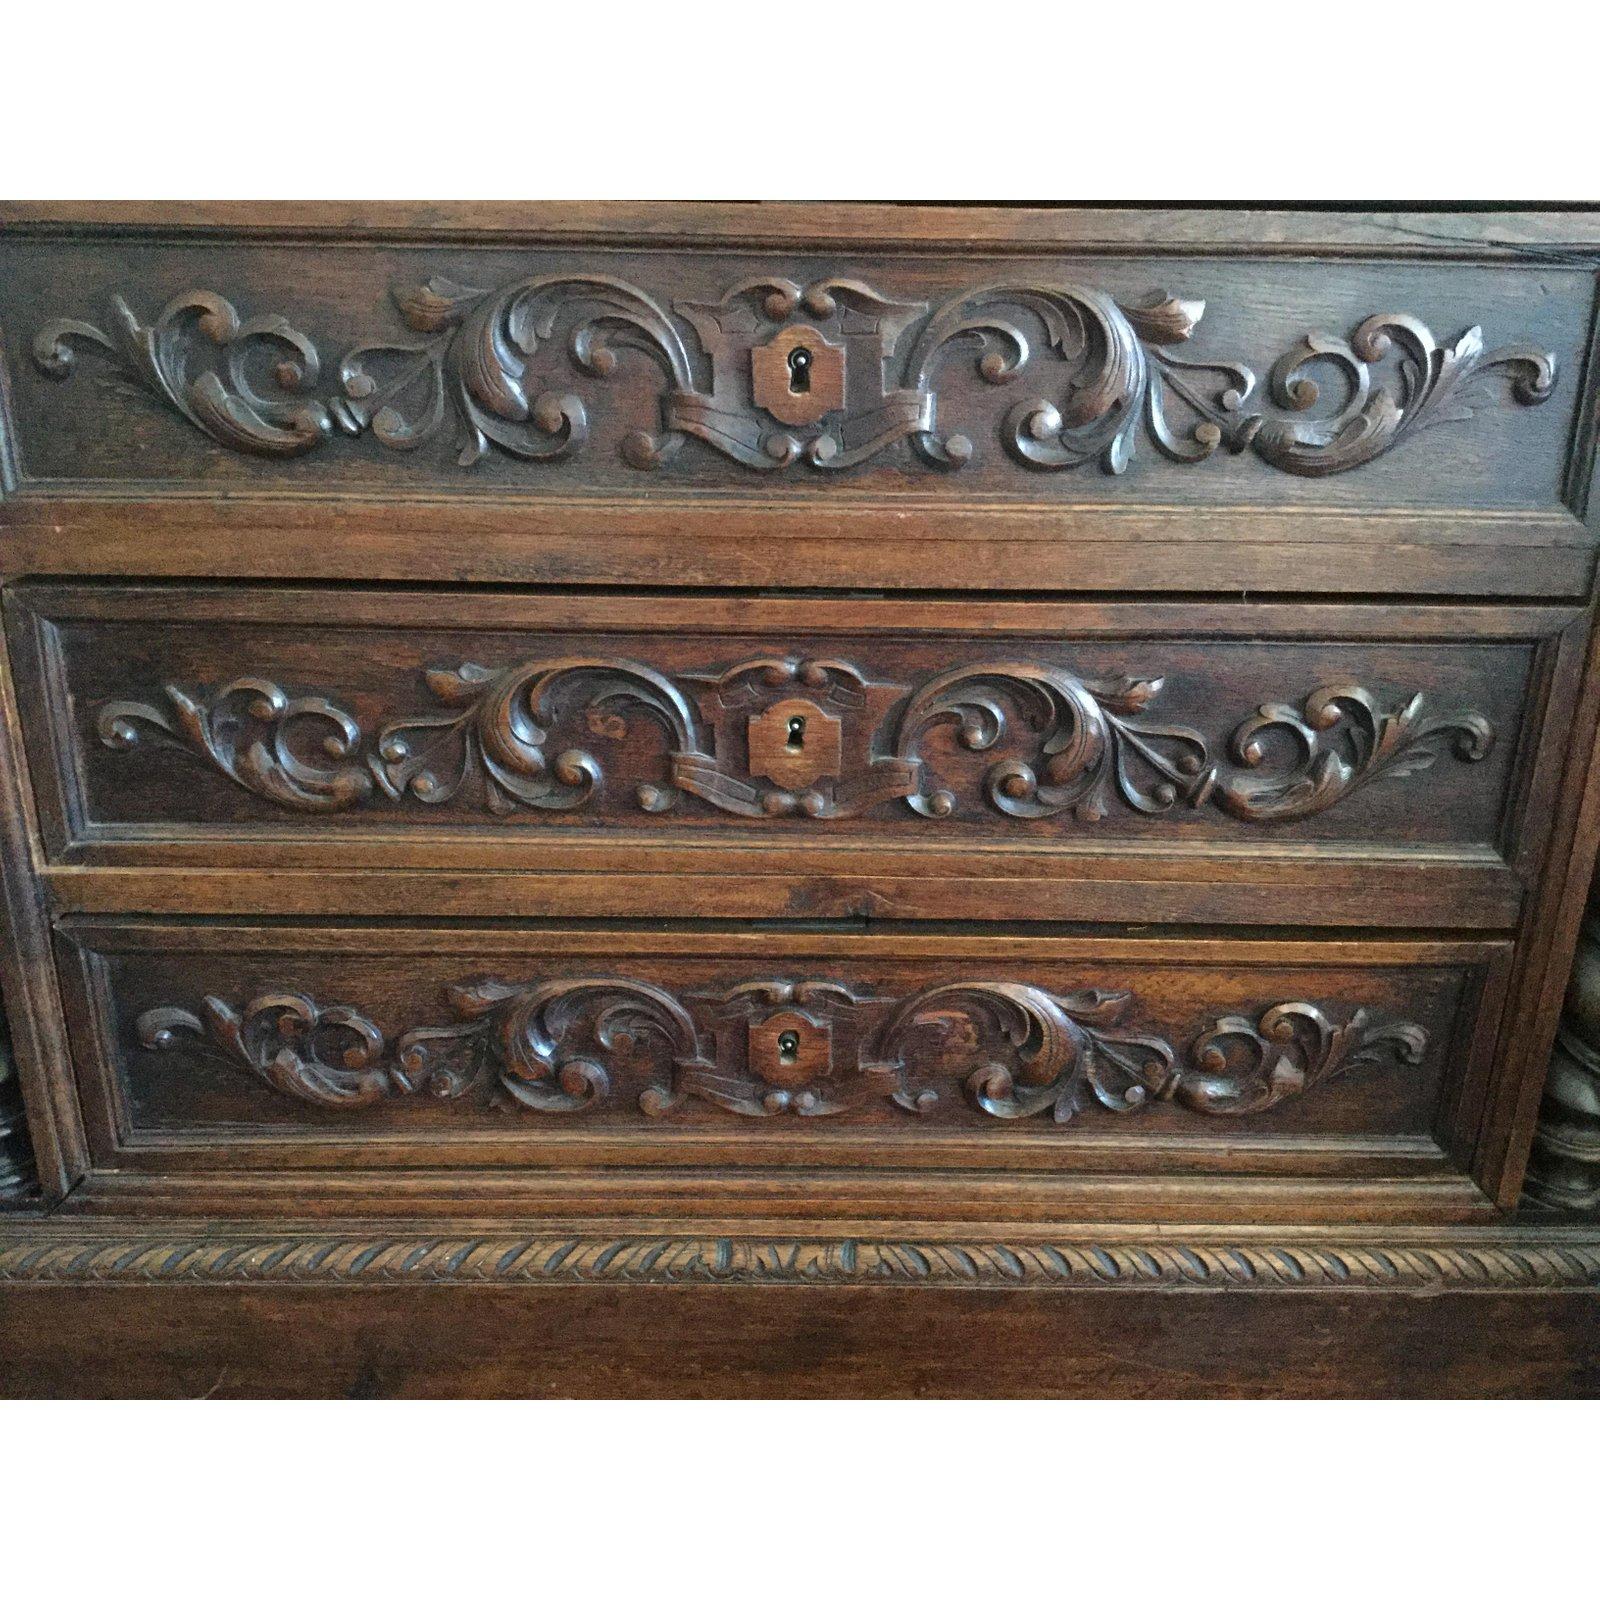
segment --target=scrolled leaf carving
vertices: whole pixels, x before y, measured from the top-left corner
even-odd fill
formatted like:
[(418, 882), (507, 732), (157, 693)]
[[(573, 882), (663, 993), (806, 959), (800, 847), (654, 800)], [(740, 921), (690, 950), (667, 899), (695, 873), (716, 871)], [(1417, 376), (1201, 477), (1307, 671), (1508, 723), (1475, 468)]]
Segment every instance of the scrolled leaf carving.
[[(333, 403), (333, 412), (344, 431), (355, 435), (370, 429), (382, 445), (401, 450), (415, 449), (436, 434), (452, 411), (460, 427), (459, 463), (471, 466), (494, 448), (525, 461), (550, 461), (567, 455), (587, 442), (589, 423), (582, 400), (553, 388), (529, 394), (529, 363), (565, 319), (567, 350), (579, 370), (604, 378), (616, 372), (619, 348), (640, 349), (661, 366), (671, 391), (689, 391), (695, 386), (689, 356), (678, 328), (650, 296), (611, 275), (555, 275), (534, 276), (492, 293), (438, 278), (394, 293), (403, 321), (424, 338), (411, 343), (365, 345), (349, 352), (339, 365), (343, 395)], [(643, 431), (630, 434), (621, 446), (626, 460), (638, 467), (658, 465), (682, 443), (678, 435), (657, 436)]]
[(98, 732), (101, 742), (114, 749), (134, 749), (149, 733), (210, 760), (215, 767), (240, 786), (287, 808), (306, 811), (339, 811), (364, 799), (372, 789), (371, 777), (355, 754), (362, 738), (359, 726), (344, 710), (320, 696), (294, 698), (268, 679), (251, 677), (236, 679), (202, 699), (173, 684), (165, 685), (166, 707), (132, 700), (109, 702), (98, 711)]
[(238, 1012), (217, 996), (205, 996), (196, 1012), (169, 1006), (150, 1009), (137, 1018), (136, 1029), (140, 1044), (147, 1049), (171, 1051), (196, 1038), (207, 1049), (245, 1067), (279, 1092), (327, 1107), (366, 1106), (408, 1089), (400, 1075), (384, 1061), (386, 1042), (382, 1031), (355, 1008), (339, 1005), (324, 1008), (303, 994), (284, 990), (256, 995)]
[[(265, 456), (295, 456), (315, 448), (332, 431), (329, 409), (319, 400), (279, 398), (256, 389), (249, 370), (253, 354), (262, 350), (277, 356), (270, 370), (274, 386), (288, 396), (314, 388), (321, 373), (315, 345), (281, 316), (269, 315), (242, 321), (230, 302), (215, 293), (196, 289), (172, 298), (150, 325), (142, 324), (121, 295), (112, 295), (108, 330), (71, 317), (50, 322), (38, 331), (33, 348), (35, 364), (52, 377), (67, 378), (76, 366), (74, 343), (86, 343), (106, 352), (127, 376), (175, 409), (194, 426), (224, 447)], [(222, 368), (194, 371), (198, 332), (221, 352)]]
[(648, 1086), (640, 1098), (641, 1108), (651, 1112), (670, 1093), (672, 1077), (701, 1065), (695, 1024), (677, 998), (655, 985), (617, 976), (558, 978), (521, 986), (491, 977), (453, 985), (446, 995), (456, 1023), (413, 1029), (398, 1040), (399, 1063), (405, 1080), (440, 1098), (456, 1098), (489, 1076), (507, 1102), (541, 1112), (578, 1112), (606, 1098), (612, 1087), (606, 1064), (628, 1045), (654, 1046), (665, 1052), (667, 1083)]
[[(133, 749), (150, 732), (206, 758), (238, 785), (290, 809), (334, 812), (382, 795), (392, 802), (443, 806), (475, 782), (492, 811), (577, 809), (591, 803), (606, 774), (596, 749), (634, 736), (641, 720), (659, 730), (661, 769), (633, 785), (632, 802), (645, 813), (665, 813), (688, 794), (725, 813), (749, 819), (841, 820), (899, 800), (930, 820), (951, 817), (959, 804), (947, 778), (952, 762), (933, 753), (936, 729), (950, 730), (956, 758), (998, 750), (981, 779), (985, 802), (1007, 816), (1032, 821), (1069, 814), (1082, 823), (1100, 822), (1118, 803), (1149, 816), (1214, 804), (1240, 821), (1296, 821), (1325, 810), (1373, 780), (1421, 773), (1446, 749), (1465, 762), (1482, 761), (1494, 744), (1492, 726), (1473, 710), (1428, 717), (1421, 694), (1386, 712), (1373, 692), (1355, 684), (1328, 684), (1307, 696), (1301, 709), (1269, 702), (1236, 726), (1227, 744), (1230, 765), (1216, 762), (1197, 728), (1146, 720), (1163, 678), (1081, 679), (1055, 665), (1025, 660), (982, 661), (939, 674), (913, 689), (870, 682), (848, 662), (773, 655), (678, 679), (622, 657), (572, 656), (531, 661), (498, 671), (470, 662), (428, 669), (423, 679), (440, 710), (394, 718), (379, 727), (374, 750), (362, 756), (363, 730), (328, 698), (291, 696), (266, 678), (242, 678), (209, 693), (165, 685), (166, 706), (120, 699), (99, 708), (98, 735), (112, 749)], [(796, 709), (836, 735), (831, 770), (806, 768), (794, 782), (763, 781), (749, 748), (749, 727), (763, 709)], [(581, 731), (553, 750), (555, 732), (581, 715)], [(843, 727), (855, 729), (846, 761)]]
[[(313, 343), (278, 315), (241, 322), (228, 300), (203, 289), (176, 296), (148, 327), (115, 295), (109, 331), (77, 318), (54, 319), (37, 333), (33, 359), (46, 374), (66, 376), (83, 341), (107, 351), (130, 376), (223, 446), (273, 457), (303, 454), (337, 431), (404, 453), (443, 436), (454, 418), (459, 464), (470, 467), (495, 452), (532, 464), (571, 459), (590, 438), (589, 407), (570, 387), (574, 375), (633, 381), (639, 364), (622, 369), (618, 352), (634, 350), (655, 366), (657, 426), (629, 431), (618, 444), (623, 459), (638, 470), (661, 467), (691, 438), (747, 470), (844, 472), (908, 440), (917, 459), (943, 470), (962, 467), (980, 452), (975, 438), (938, 427), (939, 379), (953, 361), (969, 355), (984, 383), (1025, 388), (996, 423), (1002, 447), (1026, 469), (1128, 469), (1141, 426), (1161, 456), (1189, 466), (1226, 449), (1308, 478), (1352, 470), (1434, 424), (1467, 420), (1482, 397), (1478, 380), (1505, 377), (1514, 403), (1536, 406), (1555, 390), (1556, 357), (1524, 343), (1486, 350), (1479, 327), (1442, 342), (1414, 315), (1388, 311), (1365, 319), (1349, 337), (1310, 332), (1272, 365), (1264, 410), (1252, 368), (1227, 357), (1177, 354), (1194, 339), (1206, 302), (1162, 293), (1129, 305), (1090, 285), (1028, 281), (977, 286), (936, 305), (890, 299), (859, 278), (745, 278), (716, 300), (661, 303), (645, 290), (604, 272), (528, 276), (493, 290), (436, 277), (392, 291), (393, 304), (411, 336), (358, 344), (338, 364), (339, 392), (326, 401), (263, 393), (247, 372), (252, 349), (277, 348), (272, 383), (288, 396), (315, 386), (320, 368)], [(771, 390), (754, 379), (797, 350), (825, 360), (831, 387), (820, 407), (782, 384)], [(1315, 371), (1332, 369), (1346, 392), (1334, 415), (1312, 415), (1321, 395)], [(221, 370), (192, 371), (197, 329), (225, 352)]]
[[(1460, 761), (1481, 761), (1493, 746), (1493, 730), (1479, 714), (1465, 711), (1432, 718), (1424, 716), (1424, 696), (1413, 695), (1395, 712), (1382, 712), (1373, 694), (1356, 684), (1325, 685), (1306, 698), (1301, 712), (1287, 705), (1265, 704), (1235, 729), (1228, 744), (1232, 761), (1249, 771), (1224, 777), (1217, 786), (1216, 800), (1228, 813), (1248, 821), (1293, 821), (1321, 812), (1375, 779), (1402, 777), (1428, 769), (1447, 746)], [(1285, 738), (1295, 754), (1286, 771), (1255, 772), (1266, 764), (1272, 738)]]
[(1285, 1098), (1298, 1095), (1357, 1066), (1392, 1059), (1413, 1068), (1421, 1063), (1427, 1046), (1427, 1033), (1411, 1023), (1378, 1023), (1360, 1008), (1344, 1024), (1336, 1025), (1318, 1008), (1305, 1002), (1288, 1002), (1269, 1007), (1255, 1023), (1236, 1015), (1221, 1018), (1191, 1045), (1184, 1067), (1172, 1077), (1168, 1092), (1182, 1107), (1207, 1114), (1240, 1115), (1265, 1111)]
[[(1114, 1112), (1134, 1111), (1165, 1092), (1174, 1067), (1173, 1048), (1164, 1040), (1116, 1029), (1133, 1002), (1130, 992), (1089, 990), (1058, 996), (1032, 985), (1003, 981), (968, 981), (943, 984), (911, 996), (896, 1009), (883, 1028), (874, 1047), (883, 1060), (868, 1070), (885, 1071), (885, 1063), (899, 1063), (911, 1030), (932, 1025), (947, 1034), (965, 1032), (964, 1050), (979, 1057), (965, 1075), (964, 1086), (974, 1105), (991, 1116), (1006, 1119), (1034, 1116), (1049, 1109), (1055, 1122), (1066, 1122), (1092, 1101)], [(896, 1090), (895, 1101), (911, 1111), (927, 1112), (938, 1096), (912, 1083)], [(984, 1052), (978, 1032), (960, 1024), (976, 1015), (1006, 1047), (1001, 1053)]]
[[(1237, 363), (1181, 362), (1167, 353), (1166, 346), (1188, 340), (1204, 313), (1205, 303), (1156, 294), (1144, 307), (1127, 308), (1093, 287), (1034, 283), (983, 287), (940, 307), (920, 331), (905, 366), (906, 386), (931, 392), (937, 364), (949, 346), (971, 347), (979, 375), (988, 383), (1008, 386), (1024, 375), (1033, 354), (1027, 330), (1030, 322), (1042, 329), (1046, 344), (1066, 362), (1066, 397), (1059, 403), (1036, 395), (1016, 401), (1006, 413), (1000, 432), (1007, 450), (1024, 465), (1045, 468), (1074, 468), (1096, 460), (1108, 473), (1121, 474), (1132, 460), (1137, 429), (1143, 420), (1155, 445), (1174, 460), (1193, 463), (1210, 455), (1243, 424), (1235, 416), (1256, 385), (1252, 372)], [(912, 437), (917, 450), (931, 464), (957, 468), (973, 458), (976, 446), (966, 435), (941, 436), (932, 426)], [(1181, 436), (1168, 419), (1169, 390), (1199, 413), (1187, 437)], [(1224, 384), (1212, 401), (1199, 401), (1192, 389), (1202, 372)]]
[[(1163, 679), (1079, 680), (1057, 669), (1019, 660), (954, 669), (924, 684), (907, 703), (899, 724), (897, 752), (909, 758), (930, 725), (955, 724), (960, 745), (977, 753), (993, 748), (1010, 724), (1003, 697), (1015, 704), (1041, 745), (1036, 761), (1013, 758), (995, 762), (984, 776), (985, 795), (998, 810), (1018, 818), (1043, 818), (1069, 811), (1084, 822), (1102, 819), (1116, 794), (1135, 810), (1155, 815), (1181, 803), (1194, 807), (1204, 804), (1216, 780), (1203, 735), (1192, 729), (1136, 721), (1161, 690)], [(950, 816), (956, 797), (946, 788), (910, 795), (908, 803), (923, 816)]]
[[(1526, 344), (1485, 351), (1481, 328), (1469, 327), (1451, 343), (1441, 344), (1418, 318), (1400, 313), (1383, 313), (1364, 320), (1347, 341), (1326, 335), (1310, 335), (1278, 359), (1268, 381), (1274, 402), (1293, 412), (1306, 412), (1318, 402), (1319, 386), (1309, 372), (1318, 362), (1333, 366), (1346, 384), (1345, 402), (1334, 416), (1297, 421), (1275, 417), (1255, 418), (1244, 437), (1257, 454), (1274, 466), (1301, 476), (1322, 476), (1349, 470), (1379, 456), (1409, 436), (1436, 424), (1471, 419), (1475, 402), (1469, 386), (1498, 373), (1507, 379), (1513, 399), (1524, 405), (1540, 404), (1553, 393), (1556, 376), (1555, 357)], [(1374, 385), (1374, 370), (1392, 350), (1399, 357), (1393, 382)]]
[(1126, 1115), (1163, 1103), (1203, 1116), (1256, 1114), (1363, 1065), (1420, 1066), (1429, 1040), (1415, 1023), (1375, 1019), (1360, 1007), (1342, 1024), (1310, 1001), (1288, 1000), (1266, 1008), (1255, 1022), (1230, 1013), (1205, 1026), (1182, 1057), (1168, 1038), (1127, 1026), (1136, 1001), (1128, 991), (1089, 989), (1060, 993), (1013, 979), (956, 979), (896, 997), (821, 979), (759, 978), (720, 992), (679, 995), (649, 980), (605, 973), (532, 979), (472, 978), (445, 990), (450, 1021), (412, 1027), (390, 1045), (378, 1025), (350, 1005), (323, 1006), (292, 988), (259, 993), (240, 1008), (209, 994), (194, 1009), (166, 1004), (142, 1012), (133, 1025), (140, 1047), (163, 1052), (197, 1047), (246, 1070), (278, 1092), (328, 1108), (352, 1108), (416, 1096), (455, 1101), (470, 1095), (538, 1113), (580, 1113), (613, 1099), (620, 1078), (640, 1114), (661, 1119), (692, 1101), (745, 1117), (828, 1116), (889, 1104), (920, 1117), (961, 1107), (1002, 1122), (1048, 1115), (1061, 1124), (1094, 1107)]
[[(396, 801), (408, 795), (432, 806), (451, 800), (474, 771), (484, 778), (489, 806), (500, 813), (520, 807), (567, 810), (587, 803), (604, 774), (592, 752), (573, 745), (552, 755), (545, 753), (555, 700), (566, 688), (579, 691), (593, 721), (610, 707), (641, 710), (663, 726), (675, 759), (698, 755), (694, 712), (679, 689), (660, 673), (632, 661), (570, 656), (496, 672), (471, 663), (431, 669), (425, 676), (433, 697), (450, 709), (435, 714), (390, 722), (380, 730), (373, 771), (384, 793)], [(640, 785), (635, 796), (642, 810), (667, 810), (678, 796), (675, 786), (665, 783)]]

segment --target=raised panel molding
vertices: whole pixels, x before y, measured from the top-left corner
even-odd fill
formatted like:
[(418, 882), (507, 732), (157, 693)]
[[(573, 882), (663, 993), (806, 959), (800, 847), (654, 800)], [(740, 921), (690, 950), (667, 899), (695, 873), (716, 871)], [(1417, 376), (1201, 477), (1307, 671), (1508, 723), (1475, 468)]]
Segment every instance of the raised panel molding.
[[(453, 427), (463, 467), (495, 451), (531, 464), (569, 458), (587, 445), (591, 423), (584, 399), (563, 389), (550, 346), (578, 372), (631, 385), (653, 382), (660, 426), (625, 434), (619, 452), (632, 468), (659, 469), (692, 438), (747, 469), (841, 471), (909, 440), (913, 459), (936, 470), (956, 470), (979, 455), (983, 442), (938, 424), (939, 376), (953, 362), (970, 358), (984, 383), (1020, 393), (996, 422), (1001, 447), (1024, 468), (1127, 470), (1140, 429), (1163, 458), (1191, 466), (1226, 448), (1295, 475), (1322, 476), (1354, 469), (1434, 424), (1468, 419), (1497, 375), (1519, 405), (1540, 404), (1555, 390), (1556, 357), (1527, 344), (1487, 349), (1476, 326), (1442, 343), (1418, 317), (1391, 311), (1369, 316), (1348, 337), (1311, 332), (1272, 363), (1262, 408), (1253, 369), (1227, 357), (1184, 357), (1206, 303), (1157, 293), (1140, 305), (1123, 305), (1093, 286), (1028, 281), (977, 286), (938, 305), (891, 301), (857, 278), (755, 278), (731, 286), (719, 301), (661, 303), (645, 290), (605, 273), (538, 275), (490, 290), (435, 277), (392, 293), (408, 336), (358, 345), (338, 360), (336, 392), (321, 390), (322, 361), (312, 340), (279, 314), (243, 318), (221, 294), (196, 288), (174, 297), (147, 323), (116, 293), (104, 327), (72, 315), (47, 322), (34, 338), (34, 363), (55, 378), (72, 373), (78, 344), (100, 349), (129, 378), (223, 447), (268, 457), (297, 457), (343, 435), (410, 452)], [(1314, 372), (1331, 370), (1344, 393), (1331, 414), (1310, 415), (1322, 396)], [(619, 349), (643, 352), (648, 362), (619, 366)], [(1030, 389), (1042, 366), (1045, 351), (1054, 374)]]
[(1315, 1004), (1295, 1000), (1269, 1006), (1256, 1019), (1222, 1015), (1193, 1038), (1181, 1060), (1172, 1042), (1125, 1027), (1135, 999), (1129, 992), (1092, 989), (1063, 994), (1007, 980), (953, 980), (902, 996), (873, 994), (825, 980), (759, 979), (710, 994), (676, 994), (656, 984), (609, 973), (515, 983), (485, 976), (447, 989), (450, 1021), (408, 1029), (391, 1045), (375, 1022), (348, 1004), (327, 1006), (290, 989), (257, 993), (240, 1007), (208, 994), (194, 1010), (167, 1004), (144, 1011), (133, 1025), (141, 1048), (160, 1051), (202, 1050), (255, 1075), (280, 1093), (328, 1108), (356, 1107), (420, 1095), (448, 1101), (470, 1096), (546, 1113), (577, 1113), (625, 1091), (645, 1116), (665, 1117), (693, 1099), (742, 1116), (829, 1116), (888, 1099), (907, 1113), (924, 1116), (952, 1096), (985, 1116), (1006, 1120), (1042, 1115), (1064, 1124), (1085, 1108), (1134, 1113), (1163, 1100), (1202, 1115), (1256, 1114), (1356, 1068), (1385, 1061), (1416, 1068), (1426, 1056), (1427, 1034), (1410, 1022), (1378, 1020), (1359, 1008), (1340, 1024)]
[[(135, 750), (149, 734), (201, 757), (238, 785), (288, 810), (332, 813), (376, 800), (442, 805), (473, 783), (491, 811), (572, 810), (589, 802), (606, 775), (597, 750), (627, 739), (635, 717), (666, 737), (660, 777), (635, 785), (633, 802), (645, 814), (666, 813), (686, 794), (740, 818), (846, 819), (897, 799), (929, 820), (954, 815), (958, 801), (924, 747), (931, 728), (952, 727), (960, 752), (978, 759), (1014, 731), (1036, 746), (1036, 754), (992, 759), (981, 782), (988, 806), (1010, 817), (1099, 821), (1118, 802), (1149, 816), (1212, 804), (1243, 822), (1290, 822), (1319, 813), (1376, 779), (1406, 777), (1430, 768), (1445, 749), (1465, 763), (1482, 760), (1495, 740), (1488, 720), (1468, 709), (1430, 717), (1420, 693), (1385, 711), (1376, 693), (1356, 684), (1324, 684), (1299, 706), (1265, 703), (1233, 729), (1219, 763), (1200, 730), (1146, 719), (1165, 682), (1159, 677), (1095, 681), (1029, 661), (990, 661), (952, 669), (913, 687), (872, 682), (848, 663), (779, 656), (742, 662), (718, 674), (672, 678), (632, 660), (576, 656), (533, 661), (497, 671), (471, 662), (425, 672), (426, 686), (441, 710), (383, 722), (371, 744), (354, 716), (321, 695), (295, 696), (263, 676), (242, 677), (215, 689), (165, 685), (165, 705), (137, 700), (110, 701), (97, 710), (97, 737), (110, 749)], [(561, 715), (581, 712), (586, 743), (553, 750), (550, 736)]]

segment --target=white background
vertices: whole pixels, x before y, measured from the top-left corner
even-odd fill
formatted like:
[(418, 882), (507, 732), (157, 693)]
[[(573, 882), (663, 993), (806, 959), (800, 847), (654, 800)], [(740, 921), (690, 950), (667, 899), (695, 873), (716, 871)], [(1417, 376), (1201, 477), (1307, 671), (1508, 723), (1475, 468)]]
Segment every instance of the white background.
[[(1128, 4), (656, 5), (603, 4), (99, 5), (15, 0), (0, 23), (0, 193), (10, 198), (816, 198), (1349, 201), (1594, 199), (1600, 90), (1592, 12), (1581, 5)], [(782, 1597), (1084, 1594), (1463, 1597), (1500, 1593), (1565, 1600), (1595, 1592), (1594, 1446), (1578, 1407), (1555, 1405), (841, 1405), (0, 1406), (0, 1593), (19, 1596), (621, 1595)]]

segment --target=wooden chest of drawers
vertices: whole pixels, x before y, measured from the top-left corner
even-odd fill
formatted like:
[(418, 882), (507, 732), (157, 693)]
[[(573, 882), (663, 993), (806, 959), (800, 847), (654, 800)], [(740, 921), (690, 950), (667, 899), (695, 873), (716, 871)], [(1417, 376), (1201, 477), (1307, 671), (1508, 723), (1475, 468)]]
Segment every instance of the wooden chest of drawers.
[[(1102, 1239), (1082, 1272), (1199, 1281), (1231, 1272), (1222, 1255), (1157, 1255), (1108, 1229), (1430, 1230), (1492, 1253), (1519, 1190), (1597, 827), (1591, 670), (1594, 218), (1309, 215), (666, 205), (449, 208), (9, 208), (0, 237), (4, 385), (6, 989), (39, 1175), (67, 1217), (277, 1224), (298, 1271), (361, 1274), (362, 1250), (336, 1251), (325, 1220), (413, 1219), (444, 1231), (539, 1221), (543, 1271), (625, 1257), (633, 1274), (851, 1277), (873, 1272), (1072, 1277), (1075, 1257), (1027, 1254), (1063, 1229)], [(804, 1241), (814, 1255), (740, 1256), (765, 1237)], [(1537, 1271), (1591, 1277), (1595, 1251)], [(1334, 1248), (1327, 1273), (1383, 1274)]]

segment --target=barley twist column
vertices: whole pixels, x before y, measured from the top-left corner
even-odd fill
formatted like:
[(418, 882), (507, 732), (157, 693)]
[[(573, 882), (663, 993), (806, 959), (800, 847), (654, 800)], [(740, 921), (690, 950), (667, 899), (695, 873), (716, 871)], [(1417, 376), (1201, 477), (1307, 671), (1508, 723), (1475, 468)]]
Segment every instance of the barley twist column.
[(32, 1197), (36, 1189), (33, 1164), (23, 1117), (20, 1090), (12, 1056), (9, 1038), (0, 1017), (0, 1207)]
[(1542, 1207), (1580, 1212), (1600, 1211), (1600, 880), (1592, 888), (1548, 1076), (1526, 1182), (1527, 1199)]

